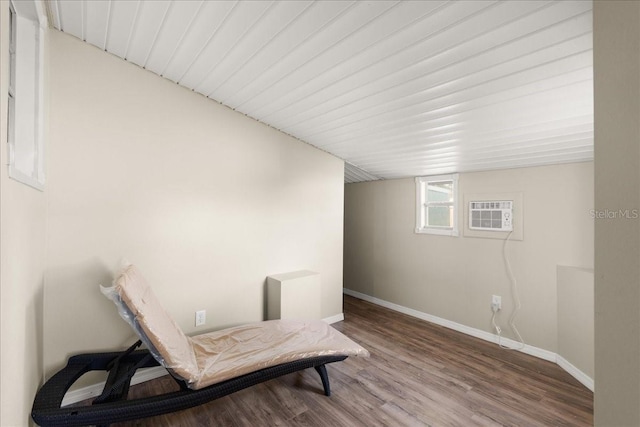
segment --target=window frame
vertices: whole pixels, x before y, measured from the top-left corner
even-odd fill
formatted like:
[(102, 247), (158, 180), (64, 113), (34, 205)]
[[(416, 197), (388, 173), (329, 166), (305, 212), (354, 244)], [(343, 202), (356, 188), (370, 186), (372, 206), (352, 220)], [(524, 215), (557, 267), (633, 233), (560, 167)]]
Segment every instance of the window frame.
[(12, 148), (15, 143), (15, 91), (16, 69), (16, 39), (17, 15), (12, 0), (9, 4), (9, 73), (8, 99), (7, 140), (9, 153), (10, 165), (12, 162)]
[[(429, 234), (450, 236), (455, 237), (459, 236), (458, 218), (459, 214), (458, 180), (459, 174), (451, 174), (417, 177), (415, 178), (416, 186), (416, 222), (415, 233), (420, 234)], [(453, 208), (452, 219), (452, 225), (448, 227), (442, 226), (428, 225), (428, 206), (448, 206)], [(453, 201), (430, 201), (427, 199), (428, 195), (427, 189), (430, 183), (437, 183), (447, 182), (451, 182), (452, 186)]]
[[(44, 191), (45, 178), (44, 171), (44, 32), (48, 24), (42, 6), (38, 1), (20, 3), (13, 0), (9, 2), (10, 18), (9, 77), (7, 123), (8, 172), (10, 178), (41, 191)], [(33, 130), (25, 133), (25, 129)]]

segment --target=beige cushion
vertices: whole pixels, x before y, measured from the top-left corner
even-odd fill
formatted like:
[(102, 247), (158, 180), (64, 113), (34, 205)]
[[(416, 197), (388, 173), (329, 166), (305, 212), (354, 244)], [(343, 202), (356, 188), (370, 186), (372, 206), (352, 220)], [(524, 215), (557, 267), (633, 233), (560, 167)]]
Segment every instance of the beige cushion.
[(198, 379), (199, 372), (190, 341), (180, 328), (164, 309), (140, 272), (135, 266), (131, 265), (124, 269), (114, 283), (115, 288), (124, 303), (131, 312), (147, 338), (163, 359), (163, 365), (189, 383)]
[(187, 382), (190, 388), (197, 389), (265, 368), (301, 359), (330, 355), (369, 356), (368, 351), (322, 321), (276, 320), (239, 326), (192, 337), (187, 337), (160, 304), (146, 281), (134, 265), (125, 268), (115, 281), (113, 288), (106, 288), (102, 291), (117, 304), (121, 315), (130, 323), (162, 365)]
[(367, 351), (323, 321), (273, 320), (234, 327), (197, 336), (191, 338), (193, 347), (201, 374), (200, 378), (194, 383), (192, 388), (197, 389), (261, 369), (301, 359), (330, 355), (369, 356)]

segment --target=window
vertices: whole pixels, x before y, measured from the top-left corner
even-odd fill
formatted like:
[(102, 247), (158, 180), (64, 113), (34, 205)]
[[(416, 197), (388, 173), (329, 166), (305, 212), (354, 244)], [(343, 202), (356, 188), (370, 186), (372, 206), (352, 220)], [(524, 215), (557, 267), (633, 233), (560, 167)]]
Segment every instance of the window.
[(416, 233), (437, 234), (441, 235), (458, 236), (458, 199), (457, 195), (458, 177), (456, 173), (450, 175), (446, 175), (423, 177), (416, 177)]
[(10, 30), (9, 59), (10, 66), (9, 73), (8, 105), (8, 117), (7, 140), (10, 146), (15, 140), (15, 124), (14, 126), (15, 118), (15, 83), (16, 77), (15, 66), (16, 58), (15, 60), (16, 42), (16, 15), (11, 2), (10, 7)]
[(10, 6), (9, 79), (7, 136), (9, 155), (9, 177), (40, 190), (44, 189), (43, 135), (43, 90), (42, 71), (44, 47), (41, 25), (46, 26), (46, 18), (42, 12), (40, 2), (11, 1)]

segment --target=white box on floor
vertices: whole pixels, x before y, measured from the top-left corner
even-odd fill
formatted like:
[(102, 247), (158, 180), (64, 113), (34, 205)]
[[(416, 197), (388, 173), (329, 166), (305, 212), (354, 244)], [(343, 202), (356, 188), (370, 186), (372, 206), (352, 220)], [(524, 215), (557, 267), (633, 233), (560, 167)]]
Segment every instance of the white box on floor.
[(273, 275), (267, 277), (267, 319), (321, 319), (321, 285), (319, 273), (305, 270)]

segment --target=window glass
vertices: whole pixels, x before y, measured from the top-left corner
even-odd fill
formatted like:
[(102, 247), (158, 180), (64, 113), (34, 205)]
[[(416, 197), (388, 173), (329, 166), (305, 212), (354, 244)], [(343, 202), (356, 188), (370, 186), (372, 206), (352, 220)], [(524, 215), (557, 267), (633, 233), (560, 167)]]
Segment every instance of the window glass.
[(457, 186), (458, 174), (416, 178), (416, 233), (436, 234), (458, 236), (457, 217)]

